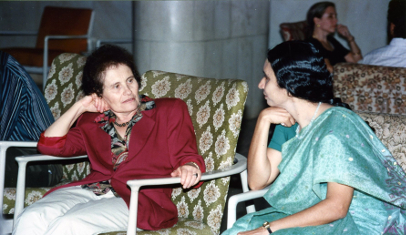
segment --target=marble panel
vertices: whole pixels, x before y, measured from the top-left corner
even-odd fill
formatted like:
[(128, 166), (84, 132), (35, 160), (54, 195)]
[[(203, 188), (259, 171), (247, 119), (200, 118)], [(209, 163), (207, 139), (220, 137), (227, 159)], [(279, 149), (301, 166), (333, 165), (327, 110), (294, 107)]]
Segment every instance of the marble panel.
[(230, 38), (232, 39), (222, 41), (222, 57), (221, 68), (222, 66), (221, 77), (224, 78), (237, 78), (238, 74), (237, 68), (238, 66), (238, 39), (234, 38)]
[(211, 41), (205, 42), (204, 59), (204, 75), (205, 77), (216, 78), (223, 78), (221, 77), (222, 57), (222, 46), (223, 42), (220, 40), (216, 40), (218, 41)]
[(134, 55), (134, 61), (137, 67), (140, 74), (142, 74), (146, 72), (147, 71), (152, 69), (151, 64), (151, 42), (147, 41), (141, 41), (139, 40), (135, 42)]
[(203, 66), (204, 60), (204, 43), (200, 42), (193, 43), (187, 42), (151, 42), (150, 51), (151, 55), (150, 59), (151, 63), (151, 69), (156, 69), (166, 71), (198, 76), (204, 76), (204, 70)]
[[(268, 15), (269, 1), (255, 0), (257, 1), (231, 1), (231, 8), (232, 36), (235, 37), (250, 35), (254, 35), (266, 32), (267, 31), (266, 26), (268, 23)], [(265, 27), (260, 25), (265, 24)]]
[(193, 22), (193, 40), (196, 41), (209, 40), (213, 40), (215, 35), (214, 30), (215, 19), (214, 15), (215, 11), (215, 1), (194, 1), (194, 6), (192, 19), (188, 19)]
[(231, 35), (231, 2), (229, 1), (223, 1), (219, 0), (221, 1), (215, 1), (214, 18), (214, 38), (217, 39), (225, 39), (230, 37)]

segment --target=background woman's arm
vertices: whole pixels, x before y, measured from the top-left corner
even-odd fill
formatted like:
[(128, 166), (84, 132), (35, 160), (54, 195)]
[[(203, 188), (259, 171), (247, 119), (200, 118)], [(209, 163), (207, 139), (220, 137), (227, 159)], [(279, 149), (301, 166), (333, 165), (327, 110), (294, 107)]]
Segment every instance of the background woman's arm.
[(345, 37), (349, 44), (351, 52), (345, 56), (345, 60), (348, 62), (356, 63), (357, 62), (363, 58), (361, 52), (361, 51), (357, 44), (356, 44), (354, 36), (351, 35), (347, 27), (348, 26), (342, 25), (341, 24), (337, 26), (337, 29), (338, 33), (344, 37)]

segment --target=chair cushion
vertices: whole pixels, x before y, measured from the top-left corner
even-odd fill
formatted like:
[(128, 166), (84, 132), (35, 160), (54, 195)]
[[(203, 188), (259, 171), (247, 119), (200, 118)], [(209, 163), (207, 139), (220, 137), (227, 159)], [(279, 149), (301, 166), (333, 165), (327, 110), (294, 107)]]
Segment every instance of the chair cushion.
[(360, 111), (364, 111), (380, 113), (401, 114), (406, 114), (406, 68), (401, 68), (381, 66), (377, 66), (348, 63), (339, 63), (334, 66), (334, 76), (333, 81), (334, 91), (334, 95), (341, 98), (343, 102), (348, 103), (353, 110)]
[(284, 41), (301, 40), (302, 40), (306, 39), (306, 35), (307, 25), (306, 21), (298, 21), (300, 22), (284, 23), (280, 24), (280, 28)]

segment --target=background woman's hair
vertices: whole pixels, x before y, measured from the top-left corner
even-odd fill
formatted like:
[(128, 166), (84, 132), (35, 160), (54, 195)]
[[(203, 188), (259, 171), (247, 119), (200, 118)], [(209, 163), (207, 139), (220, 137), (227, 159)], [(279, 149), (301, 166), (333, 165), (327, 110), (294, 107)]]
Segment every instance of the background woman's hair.
[(312, 37), (314, 29), (315, 24), (314, 23), (314, 17), (321, 18), (327, 8), (331, 6), (335, 8), (335, 4), (331, 2), (325, 1), (324, 2), (320, 2), (316, 3), (310, 7), (309, 11), (308, 9), (306, 20), (308, 25), (307, 26), (306, 35), (308, 38)]
[(104, 80), (105, 76), (105, 72), (108, 68), (122, 64), (128, 66), (131, 70), (139, 86), (141, 78), (134, 63), (133, 56), (126, 50), (118, 46), (106, 44), (97, 49), (87, 58), (86, 63), (83, 70), (82, 85), (82, 89), (85, 96), (90, 95), (94, 93), (100, 97), (102, 97)]

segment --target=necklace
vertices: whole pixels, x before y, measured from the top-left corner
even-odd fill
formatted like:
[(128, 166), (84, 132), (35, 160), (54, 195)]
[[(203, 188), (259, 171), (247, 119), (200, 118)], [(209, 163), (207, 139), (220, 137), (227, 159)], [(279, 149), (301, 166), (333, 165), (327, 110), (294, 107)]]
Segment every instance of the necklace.
[(114, 124), (120, 127), (124, 127), (128, 125), (129, 124), (131, 120), (125, 123), (120, 124), (115, 121), (114, 120)]
[[(322, 102), (319, 102), (315, 112), (313, 115), (313, 116), (309, 124), (308, 123), (309, 128), (312, 124), (315, 118), (320, 106)], [(298, 139), (302, 139), (304, 135), (300, 136), (299, 135), (300, 130), (300, 126), (299, 124), (296, 130), (296, 136)]]

